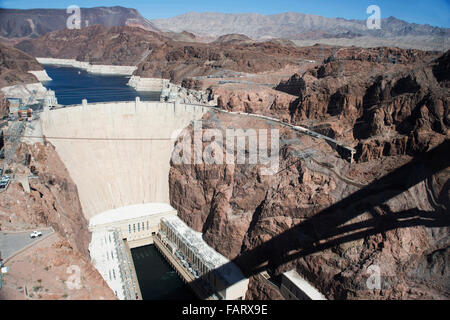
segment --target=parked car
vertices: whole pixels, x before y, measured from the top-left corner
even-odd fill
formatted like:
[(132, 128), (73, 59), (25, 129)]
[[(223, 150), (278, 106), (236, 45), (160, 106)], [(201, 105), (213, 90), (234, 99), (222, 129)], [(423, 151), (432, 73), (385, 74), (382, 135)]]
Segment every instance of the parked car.
[(30, 238), (36, 238), (42, 236), (42, 232), (36, 230), (34, 231), (30, 234)]

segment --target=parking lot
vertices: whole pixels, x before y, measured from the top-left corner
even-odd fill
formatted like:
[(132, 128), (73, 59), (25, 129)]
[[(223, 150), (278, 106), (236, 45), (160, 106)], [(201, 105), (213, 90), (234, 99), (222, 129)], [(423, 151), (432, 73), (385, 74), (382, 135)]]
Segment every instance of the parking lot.
[(4, 259), (8, 258), (16, 252), (29, 245), (33, 243), (38, 241), (47, 235), (54, 231), (50, 228), (46, 229), (38, 229), (38, 231), (42, 232), (42, 236), (34, 239), (30, 238), (30, 234), (33, 230), (25, 232), (12, 233), (0, 232), (0, 248), (1, 258)]

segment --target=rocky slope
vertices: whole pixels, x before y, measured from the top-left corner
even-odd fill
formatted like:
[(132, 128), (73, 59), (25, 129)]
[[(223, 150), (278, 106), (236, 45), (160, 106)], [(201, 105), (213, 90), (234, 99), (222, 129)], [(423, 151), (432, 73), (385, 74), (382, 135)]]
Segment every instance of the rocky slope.
[[(188, 43), (169, 41), (154, 50), (139, 64), (135, 74), (145, 77), (160, 77), (168, 79), (176, 83), (180, 83), (185, 79), (191, 78), (202, 81), (208, 78), (232, 78), (236, 81), (243, 81), (238, 77), (248, 74), (255, 74), (265, 72), (275, 72), (290, 66), (296, 68), (302, 65), (310, 56), (318, 57), (320, 49), (326, 53), (331, 51), (331, 47), (326, 46), (322, 49), (318, 46), (299, 48), (285, 45), (276, 41), (257, 42), (253, 41), (231, 41), (208, 43)], [(230, 81), (234, 80), (224, 79)]]
[(278, 90), (298, 96), (284, 111), (284, 117), (289, 113), (291, 123), (304, 123), (314, 127), (318, 130), (356, 146), (358, 151), (357, 158), (361, 161), (402, 154), (414, 154), (419, 151), (428, 150), (448, 138), (450, 123), (448, 119), (449, 92), (447, 75), (448, 61), (448, 52), (439, 58), (436, 53), (411, 50), (380, 48), (378, 49), (340, 49), (318, 66), (301, 75), (297, 74), (277, 86)]
[[(35, 38), (50, 32), (67, 28), (67, 21), (74, 13), (67, 13), (65, 9), (31, 9), (27, 10), (9, 9), (0, 9), (0, 36), (6, 38)], [(142, 17), (136, 9), (126, 8), (117, 6), (115, 7), (106, 7), (84, 8), (80, 8), (81, 20), (81, 26), (84, 27), (92, 25), (103, 25), (108, 27), (119, 26), (133, 26), (142, 28), (146, 30), (155, 31), (159, 30), (153, 24), (146, 19)]]
[(36, 71), (43, 70), (43, 67), (31, 56), (17, 49), (0, 44), (0, 88), (17, 84), (30, 83), (34, 83), (38, 82), (36, 77), (27, 71)]
[[(47, 227), (51, 227), (56, 231), (58, 240), (37, 255), (22, 259), (22, 263), (30, 259), (35, 268), (39, 268), (39, 276), (31, 273), (29, 268), (23, 269), (21, 275), (12, 270), (12, 276), (5, 281), (14, 279), (18, 286), (26, 284), (30, 279), (49, 278), (48, 287), (54, 295), (49, 297), (45, 292), (41, 293), (42, 298), (54, 299), (59, 295), (60, 299), (66, 291), (65, 297), (70, 299), (74, 298), (81, 299), (85, 298), (97, 299), (101, 296), (106, 299), (115, 299), (114, 295), (90, 262), (88, 247), (91, 235), (87, 227), (87, 222), (83, 215), (76, 187), (64, 165), (59, 158), (53, 146), (49, 144), (44, 145), (37, 143), (32, 145), (21, 143), (14, 156), (12, 164), (5, 168), (12, 171), (17, 179), (11, 183), (7, 191), (0, 193), (0, 229), (4, 232), (13, 232)], [(65, 271), (70, 265), (76, 265), (81, 268), (83, 283), (83, 291), (67, 292), (65, 285), (51, 282), (57, 277), (67, 278), (71, 274)], [(27, 192), (19, 178), (25, 175), (34, 175), (37, 177), (29, 180), (30, 192)], [(6, 293), (3, 289), (2, 295), (7, 294), (6, 298), (21, 299), (16, 294), (16, 288), (11, 287)], [(23, 165), (26, 155), (30, 155), (30, 165)], [(13, 267), (21, 268), (20, 263), (13, 260)]]
[[(21, 144), (15, 154), (13, 171), (18, 175), (29, 174), (37, 174), (39, 179), (29, 179), (31, 192), (26, 194), (19, 183), (13, 183), (6, 193), (2, 193), (2, 201), (1, 210), (9, 213), (10, 218), (6, 225), (1, 225), (3, 230), (9, 226), (13, 227), (15, 219), (31, 224), (50, 226), (67, 239), (71, 246), (89, 259), (87, 250), (90, 239), (90, 233), (87, 228), (87, 222), (82, 214), (82, 210), (79, 202), (77, 189), (53, 147), (49, 143), (45, 146), (38, 144), (31, 145)], [(32, 159), (29, 167), (21, 166), (26, 154), (30, 154)]]
[[(265, 269), (275, 277), (285, 271), (295, 268), (330, 299), (449, 299), (449, 228), (448, 161), (442, 158), (450, 151), (448, 143), (435, 155), (428, 154), (411, 165), (409, 156), (392, 156), (351, 165), (342, 159), (334, 149), (322, 140), (299, 134), (265, 121), (246, 117), (221, 114), (205, 116), (202, 127), (218, 129), (225, 136), (225, 128), (261, 129), (279, 128), (281, 141), (279, 169), (275, 175), (261, 176), (261, 165), (238, 164), (210, 165), (172, 165), (169, 178), (171, 203), (178, 211), (181, 218), (193, 228), (204, 233), (204, 239), (214, 248), (237, 263), (247, 276), (251, 276), (247, 298), (257, 299), (280, 298), (255, 275)], [(370, 289), (366, 286), (372, 264), (380, 268), (382, 290)]]
[(49, 33), (39, 38), (20, 42), (15, 47), (35, 57), (45, 57), (71, 59), (88, 62), (95, 64), (118, 65), (136, 65), (152, 50), (153, 50), (169, 39), (162, 36), (157, 33), (144, 30), (140, 28), (124, 26), (110, 28), (100, 25), (96, 25), (86, 28), (69, 30), (69, 29), (62, 30)]
[[(205, 240), (218, 251), (234, 261), (251, 277), (247, 299), (276, 299), (280, 297), (256, 275), (266, 269), (275, 279), (283, 272), (294, 268), (305, 277), (330, 299), (449, 299), (449, 232), (450, 220), (448, 216), (450, 165), (446, 156), (449, 152), (449, 52), (444, 54), (392, 48), (361, 49), (357, 48), (339, 48), (319, 64), (280, 83), (276, 89), (230, 90), (214, 88), (220, 107), (229, 110), (264, 114), (295, 124), (303, 125), (357, 147), (356, 163), (350, 164), (330, 145), (321, 140), (298, 134), (266, 121), (222, 114), (208, 115), (203, 122), (203, 127), (218, 129), (225, 136), (225, 128), (256, 129), (274, 127), (280, 129), (280, 170), (273, 176), (260, 175), (261, 165), (178, 165), (172, 164), (169, 180), (171, 203), (190, 226), (204, 233)], [(381, 290), (367, 288), (367, 281), (375, 265), (381, 272)]]
[[(66, 58), (89, 62), (93, 64), (138, 65), (134, 75), (144, 77), (165, 78), (179, 84), (185, 79), (191, 78), (212, 76), (220, 78), (230, 74), (235, 78), (244, 73), (254, 73), (278, 71), (288, 66), (298, 66), (311, 57), (317, 57), (321, 50), (323, 55), (330, 54), (331, 47), (327, 46), (321, 47), (317, 46), (302, 48), (301, 49), (279, 40), (259, 42), (249, 40), (243, 41), (241, 36), (231, 35), (213, 43), (204, 43), (196, 42), (188, 33), (180, 34), (178, 38), (172, 34), (156, 33), (132, 27), (117, 27), (109, 28), (102, 26), (92, 26), (78, 30), (64, 30), (49, 33), (39, 38), (20, 42), (15, 47), (35, 57)], [(172, 39), (183, 39), (187, 37), (189, 41), (177, 41)]]

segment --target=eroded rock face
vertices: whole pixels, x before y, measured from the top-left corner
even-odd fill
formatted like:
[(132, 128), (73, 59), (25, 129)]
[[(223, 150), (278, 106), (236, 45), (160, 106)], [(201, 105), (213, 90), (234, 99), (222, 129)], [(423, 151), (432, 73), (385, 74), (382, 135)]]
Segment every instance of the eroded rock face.
[(27, 71), (36, 71), (43, 70), (42, 66), (34, 58), (19, 50), (2, 44), (0, 44), (0, 88), (2, 87), (26, 83), (33, 83), (38, 82), (37, 78), (32, 74)]
[[(11, 38), (35, 38), (50, 32), (67, 28), (68, 19), (74, 11), (69, 14), (66, 9), (31, 9), (27, 10), (7, 9), (0, 9), (0, 32), (2, 37)], [(85, 27), (89, 25), (120, 26), (137, 26), (146, 30), (157, 31), (158, 29), (150, 22), (141, 16), (139, 12), (135, 9), (117, 6), (113, 7), (105, 7), (83, 8), (81, 10), (82, 21), (80, 21), (80, 27)]]
[[(14, 258), (9, 262), (12, 269), (7, 279), (11, 285), (3, 290), (2, 297), (6, 299), (24, 299), (22, 291), (18, 289), (35, 283), (36, 288), (33, 292), (34, 298), (43, 299), (116, 299), (115, 295), (90, 262), (88, 247), (91, 235), (88, 229), (88, 223), (84, 217), (78, 195), (77, 188), (64, 165), (51, 144), (44, 145), (36, 143), (31, 145), (21, 144), (14, 155), (13, 164), (8, 168), (13, 171), (16, 178), (10, 185), (7, 191), (0, 194), (0, 227), (3, 232), (18, 231), (51, 227), (55, 230), (56, 234), (52, 235), (40, 244), (26, 251), (18, 258)], [(66, 271), (74, 266), (80, 271), (81, 279), (81, 288), (72, 291), (65, 283), (74, 270)], [(35, 177), (28, 179), (30, 192), (27, 192), (22, 177), (30, 175)], [(24, 167), (23, 163), (27, 154), (30, 155), (30, 164)], [(48, 290), (39, 290), (44, 287)]]
[(289, 109), (285, 108), (297, 98), (292, 95), (259, 86), (251, 85), (247, 86), (243, 85), (239, 86), (233, 85), (224, 85), (220, 86), (214, 87), (212, 89), (213, 96), (217, 97), (217, 107), (230, 111), (260, 114), (276, 117), (281, 120), (288, 122), (290, 121)]
[(288, 46), (275, 41), (256, 42), (252, 41), (240, 42), (223, 42), (201, 43), (168, 41), (151, 52), (137, 67), (135, 74), (144, 77), (159, 77), (169, 79), (173, 82), (179, 84), (185, 79), (212, 76), (219, 78), (231, 74), (235, 77), (243, 73), (256, 73), (277, 71), (290, 65), (297, 66), (303, 64), (303, 59), (313, 56), (318, 56), (321, 49), (326, 54), (332, 50), (328, 45), (323, 48), (317, 46), (301, 48)]
[(176, 84), (181, 84), (183, 80), (194, 82), (196, 77), (202, 77), (213, 76), (219, 78), (231, 75), (235, 78), (242, 73), (254, 73), (278, 71), (288, 66), (298, 66), (311, 57), (318, 57), (319, 53), (328, 56), (331, 51), (331, 46), (316, 46), (299, 48), (283, 41), (273, 40), (258, 42), (249, 40), (245, 41), (227, 41), (236, 37), (226, 37), (219, 41), (208, 43), (201, 43), (199, 39), (190, 37), (186, 38), (186, 34), (158, 33), (128, 26), (114, 27), (110, 28), (100, 25), (95, 25), (79, 29), (54, 31), (35, 39), (28, 39), (18, 43), (15, 47), (35, 57), (41, 57), (73, 59), (94, 64), (119, 65), (137, 66), (134, 76), (169, 79)]
[(35, 39), (25, 40), (17, 44), (15, 47), (35, 57), (46, 57), (68, 59), (76, 59), (77, 61), (90, 62), (91, 64), (108, 65), (122, 65), (133, 66), (139, 63), (146, 55), (150, 50), (154, 49), (169, 39), (155, 32), (147, 31), (137, 27), (123, 26), (113, 27), (109, 28), (102, 25), (96, 25), (79, 29), (67, 29), (51, 32)]
[(449, 92), (447, 84), (448, 52), (439, 58), (436, 53), (392, 48), (365, 49), (349, 48), (341, 48), (325, 60), (323, 64), (307, 71), (301, 76), (297, 74), (277, 86), (278, 90), (297, 95), (298, 99), (284, 108), (289, 108), (292, 123), (304, 123), (307, 119), (310, 125), (314, 126), (333, 121), (343, 128), (342, 133), (331, 129), (331, 135), (355, 146), (358, 151), (356, 158), (359, 162), (386, 156), (412, 154), (428, 150), (442, 142), (449, 135)]
[[(414, 164), (407, 165), (413, 159), (408, 156), (394, 156), (352, 164), (345, 161), (325, 142), (311, 137), (299, 135), (283, 128), (277, 127), (280, 131), (280, 167), (276, 175), (261, 176), (261, 165), (215, 164), (180, 165), (172, 164), (169, 180), (171, 205), (177, 209), (181, 218), (193, 228), (204, 233), (204, 238), (213, 248), (236, 262), (246, 275), (251, 276), (247, 299), (279, 299), (279, 294), (267, 288), (255, 274), (266, 269), (275, 276), (294, 268), (305, 277), (330, 299), (449, 299), (448, 247), (450, 243), (447, 210), (449, 203), (448, 179), (450, 172), (442, 167), (442, 156), (448, 151), (448, 143), (439, 155), (428, 156)], [(270, 128), (271, 124), (261, 120), (235, 115), (216, 114), (205, 117), (203, 128), (216, 128), (224, 132), (225, 128)], [(382, 290), (371, 290), (366, 286), (371, 266), (379, 267), (382, 281)], [(432, 171), (436, 164), (439, 170)]]
[[(2, 229), (13, 227), (15, 221), (20, 220), (29, 224), (51, 226), (67, 240), (73, 248), (77, 250), (87, 258), (90, 258), (87, 250), (90, 240), (90, 233), (87, 227), (87, 221), (83, 215), (76, 187), (63, 163), (62, 163), (52, 145), (48, 144), (44, 146), (40, 144), (28, 145), (22, 143), (15, 155), (15, 160), (20, 163), (24, 160), (26, 154), (30, 154), (32, 159), (29, 167), (33, 166), (33, 173), (37, 174), (37, 178), (29, 179), (30, 193), (25, 192), (20, 183), (12, 183), (9, 190), (1, 195), (2, 199), (1, 209), (5, 212), (10, 212), (10, 222), (2, 225)], [(32, 174), (25, 167), (16, 171), (18, 175)]]

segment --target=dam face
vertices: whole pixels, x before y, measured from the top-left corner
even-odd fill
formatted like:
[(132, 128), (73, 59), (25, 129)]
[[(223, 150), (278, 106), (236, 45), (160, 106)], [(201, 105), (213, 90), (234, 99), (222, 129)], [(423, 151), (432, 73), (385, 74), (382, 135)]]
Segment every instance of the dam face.
[(130, 205), (154, 202), (169, 203), (169, 190), (168, 179), (170, 167), (170, 159), (175, 141), (170, 139), (174, 131), (185, 128), (191, 121), (200, 119), (208, 109), (200, 106), (157, 102), (115, 102), (90, 104), (45, 111), (41, 114), (42, 133), (53, 144), (77, 186), (84, 215), (88, 219), (105, 211)]

